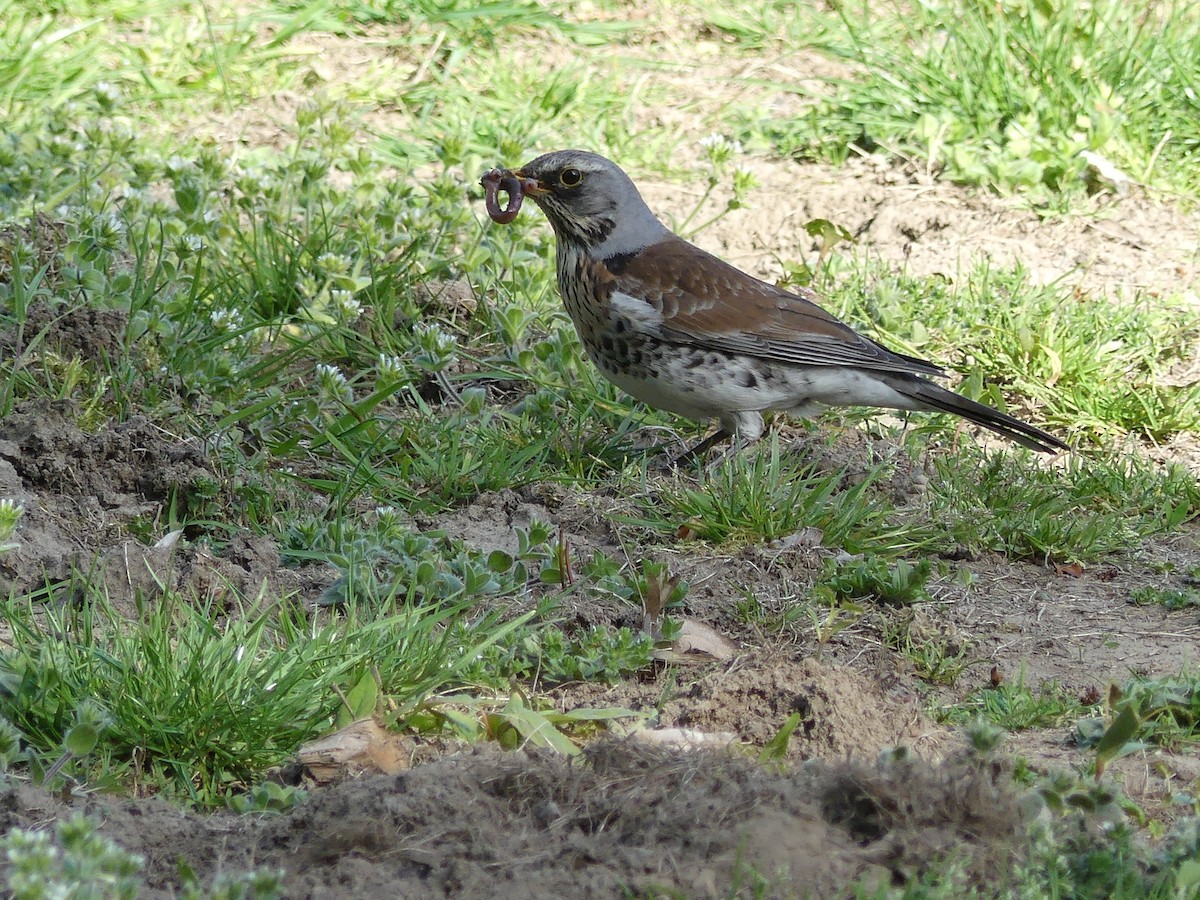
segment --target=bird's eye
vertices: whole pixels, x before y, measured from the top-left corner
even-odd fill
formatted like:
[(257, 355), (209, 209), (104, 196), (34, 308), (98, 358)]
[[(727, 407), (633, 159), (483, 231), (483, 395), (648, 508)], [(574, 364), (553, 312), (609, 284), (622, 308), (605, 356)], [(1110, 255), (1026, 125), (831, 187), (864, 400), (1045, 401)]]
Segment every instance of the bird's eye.
[(572, 168), (567, 168), (560, 173), (559, 179), (561, 184), (566, 187), (574, 187), (579, 185), (583, 179), (583, 175), (578, 169)]

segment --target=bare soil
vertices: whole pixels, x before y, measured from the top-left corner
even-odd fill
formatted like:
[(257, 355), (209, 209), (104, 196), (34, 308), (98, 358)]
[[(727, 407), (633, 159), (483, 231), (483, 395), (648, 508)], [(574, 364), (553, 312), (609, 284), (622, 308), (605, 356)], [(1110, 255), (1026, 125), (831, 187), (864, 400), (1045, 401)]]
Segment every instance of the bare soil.
[[(814, 240), (804, 229), (813, 218), (829, 219), (855, 236), (860, 253), (917, 276), (940, 275), (953, 279), (963, 278), (981, 261), (1002, 269), (1023, 266), (1036, 284), (1070, 284), (1082, 292), (1127, 299), (1190, 293), (1198, 304), (1194, 286), (1200, 273), (1200, 215), (1138, 188), (1124, 198), (1102, 192), (1068, 216), (1041, 216), (1024, 201), (970, 190), (933, 178), (912, 166), (875, 156), (851, 159), (842, 167), (754, 158), (745, 163), (759, 181), (748, 206), (734, 211), (695, 238), (697, 242), (761, 278), (779, 277), (781, 260), (815, 259)], [(705, 201), (704, 211), (712, 216), (725, 205), (725, 196), (703, 197), (702, 185), (648, 184), (642, 189), (653, 209), (671, 213)]]
[(24, 786), (0, 795), (0, 827), (37, 827), (80, 808), (103, 822), (103, 833), (144, 855), (148, 897), (174, 897), (181, 859), (201, 874), (265, 867), (287, 871), (287, 897), (527, 897), (728, 896), (731, 884), (749, 890), (760, 876), (796, 885), (796, 896), (834, 897), (854, 882), (883, 887), (951, 858), (978, 881), (991, 880), (1021, 844), (1024, 822), (1004, 763), (979, 763), (964, 755), (936, 766), (915, 758), (872, 765), (845, 762), (780, 772), (728, 754), (655, 750), (621, 742), (601, 742), (576, 761), (542, 752), (472, 749), (393, 776), (374, 775), (327, 788), (291, 812), (278, 816), (194, 815), (155, 800), (126, 800), (99, 796), (63, 801)]
[[(653, 749), (633, 742), (599, 741), (577, 762), (538, 751), (457, 748), (399, 775), (373, 775), (316, 790), (301, 806), (283, 816), (196, 815), (151, 798), (57, 797), (26, 786), (0, 793), (0, 826), (42, 827), (78, 808), (99, 816), (106, 834), (147, 859), (148, 896), (172, 896), (182, 860), (206, 882), (217, 873), (263, 865), (283, 868), (289, 897), (542, 897), (647, 895), (671, 889), (693, 897), (726, 896), (730, 886), (788, 873), (797, 895), (833, 896), (858, 879), (885, 885), (954, 857), (983, 883), (1020, 849), (1023, 824), (1006, 762), (979, 763), (963, 752), (960, 739), (925, 711), (961, 698), (993, 677), (1060, 684), (1086, 695), (1134, 673), (1167, 674), (1197, 663), (1198, 615), (1129, 604), (1137, 585), (1172, 586), (1177, 572), (1200, 563), (1200, 534), (1193, 528), (1074, 575), (997, 557), (955, 562), (977, 576), (968, 588), (951, 574), (934, 584), (935, 601), (915, 611), (876, 610), (820, 648), (806, 623), (774, 632), (746, 623), (733, 606), (749, 590), (769, 613), (786, 609), (820, 569), (818, 549), (749, 547), (724, 556), (682, 541), (654, 551), (691, 584), (684, 613), (732, 638), (740, 649), (733, 660), (660, 670), (614, 685), (565, 685), (552, 691), (560, 708), (623, 706), (648, 713), (652, 724), (734, 735), (739, 749), (724, 752)], [(700, 235), (699, 243), (765, 278), (780, 275), (779, 261), (813, 252), (803, 224), (821, 216), (857, 234), (861, 251), (909, 271), (955, 273), (982, 256), (1004, 266), (1020, 262), (1040, 281), (1069, 280), (1084, 290), (1128, 298), (1196, 290), (1200, 217), (1136, 188), (1124, 197), (1101, 197), (1082, 215), (1045, 219), (1013, 202), (932, 180), (903, 166), (865, 159), (840, 169), (750, 157), (760, 183), (749, 205)], [(93, 422), (72, 402), (23, 404), (0, 425), (0, 495), (23, 503), (22, 548), (0, 557), (0, 589), (25, 592), (49, 582), (103, 578), (112, 600), (130, 610), (160, 589), (154, 575), (202, 599), (292, 593), (314, 601), (327, 579), (282, 566), (268, 538), (236, 537), (219, 555), (181, 539), (154, 546), (171, 499), (214, 478), (211, 449), (135, 414), (121, 423)], [(539, 518), (554, 524), (577, 554), (596, 548), (635, 561), (640, 538), (611, 520), (622, 499), (544, 486), (482, 495), (468, 507), (423, 523), (485, 548), (513, 548), (513, 527)], [(1142, 808), (1155, 810), (1176, 790), (1195, 790), (1200, 767), (1189, 758), (1152, 750), (1117, 763), (1113, 774)], [(119, 314), (86, 312), (37, 325), (61, 354), (96, 359), (123, 351), (126, 324)], [(931, 687), (882, 636), (898, 625), (970, 650), (971, 663), (951, 686)], [(1087, 759), (1062, 729), (1021, 734), (1009, 743), (1039, 768), (1081, 767)], [(705, 199), (698, 188), (641, 180), (648, 201), (670, 220)], [(567, 625), (639, 624), (634, 610), (592, 599), (566, 607)], [(794, 712), (803, 720), (779, 769), (752, 760)], [(264, 114), (249, 110), (212, 131), (225, 140), (264, 139)], [(326, 64), (340, 48), (360, 67), (376, 47), (332, 40), (323, 50)], [(1195, 466), (1195, 436), (1184, 436), (1167, 454)], [(912, 748), (914, 759), (876, 762), (880, 752), (899, 744)]]

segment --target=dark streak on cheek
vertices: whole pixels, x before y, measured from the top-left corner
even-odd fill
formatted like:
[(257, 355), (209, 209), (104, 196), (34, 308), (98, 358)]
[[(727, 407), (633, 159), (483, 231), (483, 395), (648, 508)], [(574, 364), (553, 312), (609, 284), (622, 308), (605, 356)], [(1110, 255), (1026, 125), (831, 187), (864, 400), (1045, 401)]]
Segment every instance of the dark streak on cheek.
[[(521, 180), (509, 170), (496, 168), (486, 173), (481, 179), (481, 184), (485, 190), (485, 203), (490, 219), (499, 224), (507, 224), (514, 221), (521, 207), (524, 195)], [(502, 208), (499, 203), (499, 191), (507, 193), (507, 204)]]

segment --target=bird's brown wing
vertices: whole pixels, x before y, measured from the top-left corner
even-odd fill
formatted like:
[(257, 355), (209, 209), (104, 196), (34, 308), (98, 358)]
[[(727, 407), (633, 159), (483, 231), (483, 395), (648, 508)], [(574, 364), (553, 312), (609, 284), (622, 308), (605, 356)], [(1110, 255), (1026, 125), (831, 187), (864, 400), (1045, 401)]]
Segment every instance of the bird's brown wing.
[(662, 314), (662, 338), (678, 343), (798, 365), (825, 366), (848, 366), (872, 370), (938, 376), (944, 370), (919, 358), (896, 353), (863, 336), (818, 306), (813, 291), (790, 292), (762, 282), (679, 238), (673, 236), (642, 251), (607, 260), (613, 288), (629, 296), (643, 298)]

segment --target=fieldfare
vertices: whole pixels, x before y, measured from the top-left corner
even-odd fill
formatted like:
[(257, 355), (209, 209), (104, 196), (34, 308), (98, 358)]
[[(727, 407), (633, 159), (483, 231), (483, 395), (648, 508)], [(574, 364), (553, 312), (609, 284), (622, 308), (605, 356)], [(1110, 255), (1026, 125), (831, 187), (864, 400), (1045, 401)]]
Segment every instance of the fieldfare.
[[(763, 412), (774, 409), (807, 418), (826, 406), (862, 406), (953, 413), (1031, 449), (1046, 452), (1070, 449), (1059, 438), (1016, 418), (952, 392), (925, 378), (945, 373), (931, 362), (892, 351), (861, 335), (817, 305), (818, 294), (806, 288), (789, 291), (758, 280), (673, 234), (651, 211), (626, 173), (606, 158), (587, 151), (563, 150), (542, 155), (518, 170), (495, 169), (483, 177), (489, 214), (498, 222), (511, 222), (527, 196), (543, 210), (556, 235), (558, 289), (588, 356), (605, 377), (633, 397), (652, 406), (696, 420), (717, 419), (721, 429), (702, 444), (703, 449), (732, 435), (735, 448), (756, 441), (763, 433)], [(501, 190), (509, 196), (503, 209), (497, 199)]]

